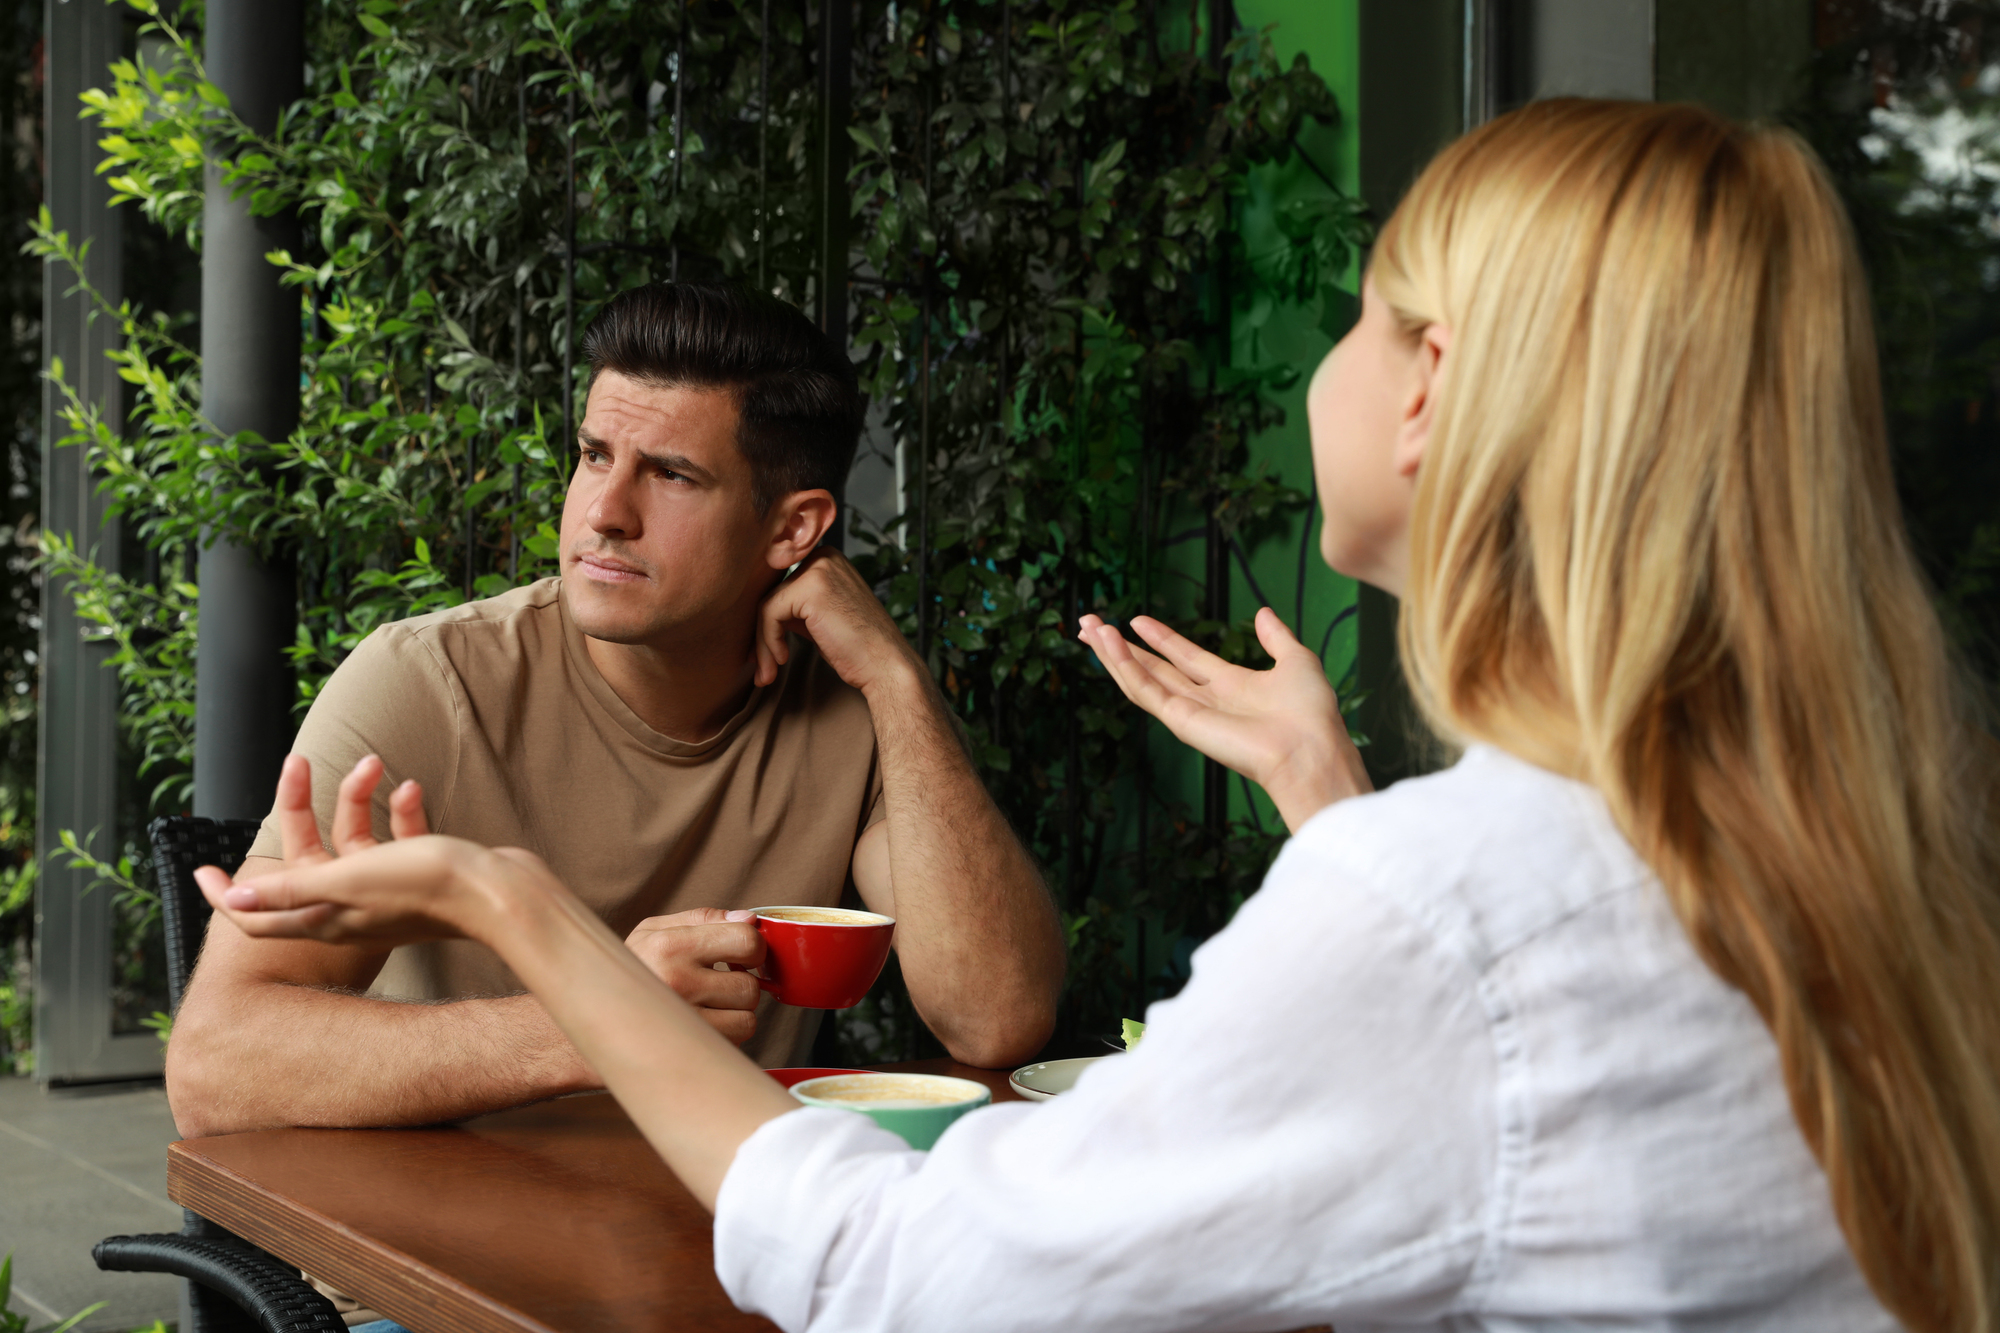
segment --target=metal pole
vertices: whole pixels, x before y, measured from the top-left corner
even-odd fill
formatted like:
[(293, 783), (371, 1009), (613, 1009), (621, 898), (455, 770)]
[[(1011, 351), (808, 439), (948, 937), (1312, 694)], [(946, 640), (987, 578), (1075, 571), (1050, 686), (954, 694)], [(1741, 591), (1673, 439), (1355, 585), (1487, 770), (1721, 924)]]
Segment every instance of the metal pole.
[(845, 185), (849, 165), (852, 61), (851, 0), (823, 0), (821, 71), (822, 144), (820, 284), (818, 322), (830, 341), (845, 351), (848, 339), (848, 252), (850, 207)]
[[(269, 810), (278, 772), (292, 736), (293, 675), (287, 651), (295, 637), (296, 593), (291, 565), (216, 535), (204, 543), (199, 562), (200, 611), (195, 726), (195, 812), (217, 818), (258, 818)], [(213, 168), (206, 186), (202, 271), (203, 413), (225, 436), (248, 430), (267, 440), (282, 440), (296, 427), (299, 413), (301, 318), (299, 295), (281, 285), (278, 270), (264, 258), (270, 250), (301, 248), (296, 216), (252, 217), (247, 198), (233, 198)], [(212, 0), (207, 10), (205, 58), (210, 79), (228, 96), (232, 110), (256, 134), (271, 135), (284, 108), (303, 95), (303, 6), (299, 0)]]
[[(1230, 612), (1230, 570), (1226, 538), (1215, 512), (1216, 496), (1208, 497), (1204, 528), (1205, 552), (1205, 618), (1226, 626)], [(1213, 759), (1203, 759), (1204, 824), (1219, 836), (1226, 828), (1228, 820), (1227, 770)], [(1231, 323), (1233, 295), (1226, 260), (1217, 263), (1215, 316), (1218, 330), (1214, 367), (1228, 366), (1232, 355)], [(1226, 48), (1233, 26), (1233, 10), (1228, 0), (1210, 0), (1209, 62), (1215, 79), (1226, 78)]]
[(576, 261), (576, 177), (575, 144), (576, 99), (573, 87), (566, 95), (565, 145), (566, 149), (564, 313), (562, 359), (562, 415), (563, 437), (555, 464), (560, 474), (576, 446), (576, 430), (573, 395)]
[[(820, 102), (821, 124), (819, 200), (820, 208), (817, 308), (818, 323), (829, 342), (845, 356), (848, 348), (849, 199), (845, 187), (849, 164), (852, 61), (852, 0), (821, 0)], [(838, 550), (845, 545), (846, 512), (844, 484), (836, 495), (838, 506), (835, 521), (822, 543)]]
[[(917, 652), (928, 665), (929, 580), (929, 475), (931, 459), (930, 392), (932, 341), (932, 277), (933, 257), (920, 255), (921, 309), (919, 456), (917, 470), (918, 509), (916, 626)], [(932, 125), (935, 91), (935, 5), (930, 8), (925, 36), (925, 58), (927, 66), (922, 133), (925, 204), (928, 212), (933, 189), (933, 144)]]
[[(71, 829), (99, 856), (117, 859), (119, 680), (105, 665), (113, 647), (77, 615), (71, 584), (47, 577), (41, 587), (36, 845), (44, 854), (58, 847), (60, 830)], [(57, 857), (45, 859), (35, 887), (34, 1077), (48, 1084), (153, 1074), (161, 1068), (157, 1041), (147, 1050), (146, 1034), (114, 1033), (111, 894), (89, 889), (95, 876)], [(77, 117), (78, 97), (86, 88), (107, 86), (109, 65), (121, 55), (121, 19), (104, 5), (50, 2), (44, 6), (45, 197), (54, 225), (77, 243), (90, 242), (84, 268), (91, 283), (115, 303), (122, 295), (122, 211), (111, 208), (94, 127)], [(116, 324), (93, 316), (89, 297), (76, 291), (67, 266), (49, 265), (42, 274), (43, 366), (60, 357), (70, 386), (115, 429), (122, 428), (123, 387), (105, 354), (120, 343)], [(79, 447), (55, 447), (65, 433), (59, 413), (64, 400), (53, 383), (43, 382), (40, 525), (50, 536), (67, 537), (105, 568), (119, 568), (121, 535)]]
[[(476, 541), (476, 515), (472, 504), (469, 500), (464, 504), (462, 541), (463, 545), (463, 594), (470, 601), (474, 593)], [(465, 487), (468, 492), (476, 480), (478, 461), (478, 443), (476, 435), (469, 435), (466, 443)]]
[(758, 243), (758, 288), (764, 290), (767, 282), (766, 264), (769, 232), (767, 139), (770, 86), (770, 0), (763, 0), (760, 33), (760, 90), (759, 94), (757, 239)]
[[(526, 324), (525, 289), (516, 282), (512, 317), (513, 355), (513, 390), (515, 401), (512, 423), (517, 435), (525, 423), (526, 415), (523, 410)], [(511, 466), (510, 489), (511, 506), (508, 578), (510, 585), (518, 583), (522, 548), (521, 532), (523, 489), (523, 468), (518, 458)], [(517, 70), (517, 113), (521, 139), (521, 151), (524, 167), (528, 159), (529, 126), (526, 94), (527, 88), (526, 70)]]
[[(1002, 291), (1002, 316), (999, 330), (998, 365), (998, 427), (1003, 443), (1008, 433), (1012, 397), (1009, 354), (1011, 350), (1011, 316), (1013, 285), (1009, 274)], [(1010, 121), (1014, 114), (1012, 101), (1011, 66), (1012, 11), (1011, 0), (1003, 0), (1000, 60), (999, 98), (1003, 119)], [(1003, 213), (1001, 223), (1003, 230), (1010, 226), (1011, 217)]]
[[(686, 38), (688, 22), (688, 0), (680, 0), (676, 40), (674, 91), (674, 160), (672, 182), (672, 200), (678, 205), (681, 189), (684, 149), (684, 101), (683, 94), (686, 72)], [(680, 265), (679, 224), (677, 217), (670, 262), (670, 280), (678, 282)]]

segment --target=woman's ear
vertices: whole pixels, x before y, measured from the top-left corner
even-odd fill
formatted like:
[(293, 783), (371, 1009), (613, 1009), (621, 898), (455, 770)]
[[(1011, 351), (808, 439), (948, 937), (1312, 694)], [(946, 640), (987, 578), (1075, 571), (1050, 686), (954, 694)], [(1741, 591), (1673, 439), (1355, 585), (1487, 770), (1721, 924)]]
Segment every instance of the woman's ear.
[(1413, 478), (1421, 463), (1435, 417), (1443, 363), (1452, 342), (1451, 332), (1445, 325), (1433, 322), (1419, 334), (1411, 364), (1411, 378), (1393, 456), (1393, 463), (1398, 476)]
[(772, 569), (784, 570), (804, 559), (812, 552), (831, 529), (837, 512), (837, 504), (830, 492), (824, 488), (789, 493), (774, 504), (771, 516), (772, 537), (766, 561)]

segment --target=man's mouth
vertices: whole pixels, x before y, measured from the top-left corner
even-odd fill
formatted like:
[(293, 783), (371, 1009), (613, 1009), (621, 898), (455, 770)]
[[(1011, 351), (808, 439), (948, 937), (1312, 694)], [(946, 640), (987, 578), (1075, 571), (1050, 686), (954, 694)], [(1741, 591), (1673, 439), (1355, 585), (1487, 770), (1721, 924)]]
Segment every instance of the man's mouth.
[(636, 582), (645, 580), (647, 576), (643, 569), (612, 556), (600, 553), (579, 553), (575, 558), (578, 573), (594, 581), (611, 584)]

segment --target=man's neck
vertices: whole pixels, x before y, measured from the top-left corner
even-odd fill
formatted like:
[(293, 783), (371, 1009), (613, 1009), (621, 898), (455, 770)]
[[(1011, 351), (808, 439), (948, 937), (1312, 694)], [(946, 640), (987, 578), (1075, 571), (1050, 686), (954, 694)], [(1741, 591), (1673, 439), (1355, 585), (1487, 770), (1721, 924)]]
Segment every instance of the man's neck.
[(750, 631), (743, 633), (741, 651), (718, 651), (716, 638), (699, 645), (619, 644), (584, 635), (588, 656), (613, 692), (648, 726), (669, 739), (696, 744), (716, 735), (742, 707), (751, 689), (755, 665)]

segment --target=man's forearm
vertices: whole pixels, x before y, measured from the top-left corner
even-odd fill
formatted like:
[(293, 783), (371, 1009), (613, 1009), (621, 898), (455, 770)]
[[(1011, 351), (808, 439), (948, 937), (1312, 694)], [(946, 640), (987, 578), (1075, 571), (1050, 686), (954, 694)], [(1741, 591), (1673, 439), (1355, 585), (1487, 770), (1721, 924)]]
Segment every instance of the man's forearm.
[(226, 1004), (186, 1006), (168, 1046), (168, 1091), (177, 1126), (188, 1137), (284, 1126), (396, 1126), (446, 1122), (596, 1086), (594, 1075), (537, 1001), (527, 995), (427, 1004), (410, 1004), (282, 983), (262, 982), (237, 989)]
[(973, 1064), (997, 1067), (1026, 1059), (1041, 1048), (1051, 1031), (1065, 961), (1060, 926), (1043, 880), (978, 778), (928, 674), (912, 659), (906, 672), (893, 673), (868, 691), (882, 764), (899, 959), (912, 999), (924, 1019), (957, 1058)]

